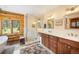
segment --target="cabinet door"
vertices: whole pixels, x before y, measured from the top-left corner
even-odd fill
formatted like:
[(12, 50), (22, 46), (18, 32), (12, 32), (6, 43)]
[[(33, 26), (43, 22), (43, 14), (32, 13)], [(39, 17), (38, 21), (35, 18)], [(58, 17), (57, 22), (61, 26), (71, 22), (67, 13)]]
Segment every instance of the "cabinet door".
[(49, 36), (49, 46), (50, 44), (49, 48), (50, 50), (56, 53), (57, 53), (57, 50), (58, 38), (54, 36)]
[(48, 35), (44, 34), (44, 43), (46, 44), (44, 44), (48, 49), (49, 47), (49, 42)]
[(71, 54), (79, 54), (79, 48), (76, 48), (72, 47), (71, 52)]
[(53, 43), (53, 39), (49, 39), (50, 45), (49, 44), (49, 49), (55, 53), (57, 52), (57, 47), (55, 43)]
[(71, 46), (70, 46), (66, 44), (65, 43), (64, 49), (65, 47), (64, 52), (66, 54), (71, 54)]
[(64, 47), (63, 43), (59, 42), (58, 43), (58, 54), (63, 54)]
[(62, 42), (58, 42), (58, 53), (61, 54), (70, 54), (71, 52), (71, 46), (68, 45)]
[(42, 43), (45, 47), (49, 47), (49, 42), (48, 35), (42, 33), (41, 35), (42, 39)]

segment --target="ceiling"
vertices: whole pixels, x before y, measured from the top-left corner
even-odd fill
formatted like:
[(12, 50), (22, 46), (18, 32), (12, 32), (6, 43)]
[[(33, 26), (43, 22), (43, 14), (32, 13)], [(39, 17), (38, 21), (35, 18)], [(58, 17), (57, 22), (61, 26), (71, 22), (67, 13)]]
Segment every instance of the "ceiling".
[(57, 5), (0, 5), (0, 9), (1, 7), (3, 11), (4, 10), (14, 12), (25, 14), (29, 14), (34, 16), (38, 16), (42, 15), (51, 10), (59, 6)]
[(0, 8), (4, 9), (2, 10), (7, 10), (8, 11), (20, 13), (25, 14), (29, 14), (34, 16), (38, 16), (43, 14), (54, 8), (58, 7), (54, 5), (0, 5)]
[(2, 10), (11, 11), (12, 12), (24, 14), (29, 14), (33, 16), (39, 17), (44, 15), (48, 15), (51, 16), (52, 14), (57, 17), (58, 16), (59, 17), (65, 15), (66, 9), (69, 9), (73, 6), (75, 5), (0, 5), (0, 8), (2, 8)]

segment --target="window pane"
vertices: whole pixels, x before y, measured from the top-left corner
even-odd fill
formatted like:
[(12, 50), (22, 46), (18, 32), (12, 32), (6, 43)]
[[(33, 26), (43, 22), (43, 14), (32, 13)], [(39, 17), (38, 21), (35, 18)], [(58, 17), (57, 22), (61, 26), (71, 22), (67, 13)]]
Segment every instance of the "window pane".
[(10, 23), (11, 21), (7, 19), (3, 19), (2, 22), (2, 34), (10, 34), (11, 33), (11, 29), (10, 25), (12, 25)]
[(20, 32), (20, 21), (16, 20), (13, 20), (12, 24), (13, 26), (13, 33), (17, 33)]

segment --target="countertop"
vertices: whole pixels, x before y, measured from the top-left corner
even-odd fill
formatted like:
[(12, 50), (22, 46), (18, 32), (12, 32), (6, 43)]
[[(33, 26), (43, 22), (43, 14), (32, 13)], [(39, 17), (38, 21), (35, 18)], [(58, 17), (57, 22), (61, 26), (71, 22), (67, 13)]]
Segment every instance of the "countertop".
[(79, 42), (79, 30), (63, 30), (51, 29), (53, 30), (49, 29), (39, 29), (38, 32), (43, 33), (50, 35), (59, 37), (63, 38), (74, 41)]

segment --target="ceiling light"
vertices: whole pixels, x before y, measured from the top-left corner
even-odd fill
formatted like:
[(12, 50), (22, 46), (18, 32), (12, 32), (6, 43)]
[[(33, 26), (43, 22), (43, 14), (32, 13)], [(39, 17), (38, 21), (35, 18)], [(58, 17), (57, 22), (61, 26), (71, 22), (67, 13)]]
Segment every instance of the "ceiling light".
[(36, 22), (33, 22), (33, 24), (36, 24)]

